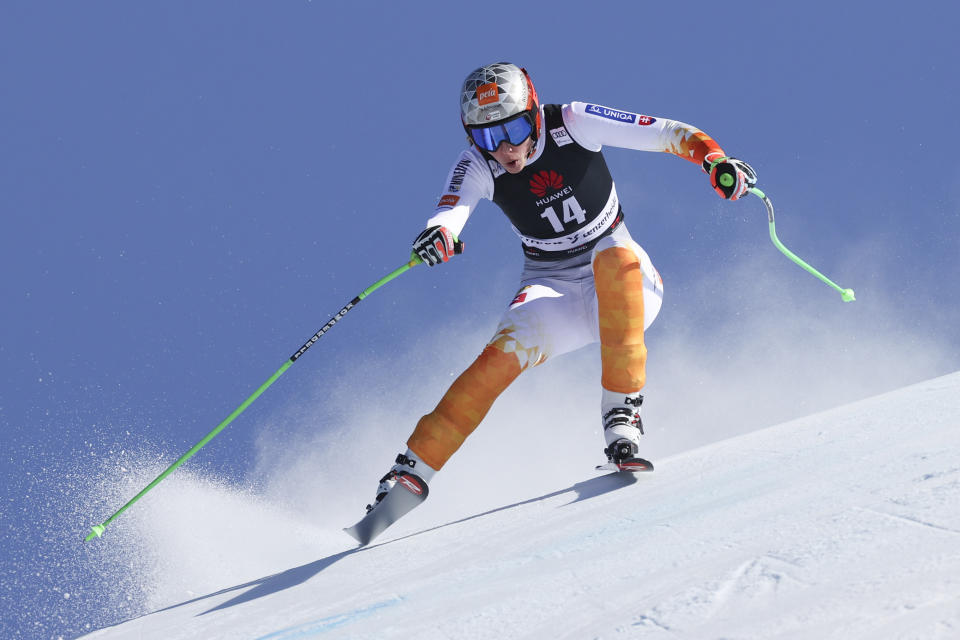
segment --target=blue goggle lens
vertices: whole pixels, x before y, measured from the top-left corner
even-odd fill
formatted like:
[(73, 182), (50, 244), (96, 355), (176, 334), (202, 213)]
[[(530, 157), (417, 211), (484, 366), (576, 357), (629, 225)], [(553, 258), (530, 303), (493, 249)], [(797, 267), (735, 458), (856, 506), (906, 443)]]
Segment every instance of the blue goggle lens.
[(515, 146), (525, 141), (532, 134), (532, 126), (525, 114), (510, 120), (485, 127), (469, 128), (471, 138), (480, 148), (491, 152), (496, 150), (502, 142), (506, 141)]

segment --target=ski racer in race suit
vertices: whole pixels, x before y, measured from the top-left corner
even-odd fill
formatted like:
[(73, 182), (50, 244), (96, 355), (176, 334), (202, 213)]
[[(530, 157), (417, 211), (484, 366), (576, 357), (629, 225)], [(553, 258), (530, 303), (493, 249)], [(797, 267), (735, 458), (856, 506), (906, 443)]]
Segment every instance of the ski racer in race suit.
[(695, 127), (677, 121), (584, 102), (540, 105), (527, 72), (511, 63), (495, 63), (471, 72), (461, 91), (461, 118), (471, 144), (454, 162), (434, 213), (412, 248), (428, 266), (446, 262), (463, 248), (457, 238), (480, 199), (490, 199), (504, 211), (519, 236), (525, 259), (520, 288), (482, 353), (451, 386), (434, 410), (420, 419), (393, 469), (380, 481), (377, 502), (395, 485), (397, 474), (412, 470), (427, 483), (478, 426), (498, 396), (526, 369), (596, 341), (601, 345), (601, 414), (609, 468), (632, 471), (651, 470), (651, 464), (637, 456), (642, 428), (639, 415), (645, 378), (646, 350), (643, 333), (660, 311), (663, 289), (661, 278), (644, 250), (629, 235), (615, 185), (601, 152), (603, 145), (673, 154), (704, 168), (715, 191), (723, 198), (737, 201), (756, 181), (755, 172), (744, 162), (728, 157), (712, 138)]

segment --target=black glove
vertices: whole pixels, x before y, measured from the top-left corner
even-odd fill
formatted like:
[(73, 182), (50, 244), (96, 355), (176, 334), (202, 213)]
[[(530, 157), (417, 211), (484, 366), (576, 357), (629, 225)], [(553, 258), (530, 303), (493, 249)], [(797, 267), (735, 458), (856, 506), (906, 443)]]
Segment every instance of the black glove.
[(746, 194), (748, 190), (756, 185), (757, 177), (755, 170), (748, 164), (736, 158), (721, 156), (716, 151), (705, 158), (702, 165), (705, 172), (709, 174), (712, 187), (721, 197), (731, 200), (736, 200)]
[(453, 255), (462, 253), (464, 245), (452, 233), (447, 227), (437, 225), (426, 229), (420, 233), (413, 243), (412, 251), (425, 264), (432, 266), (448, 261)]

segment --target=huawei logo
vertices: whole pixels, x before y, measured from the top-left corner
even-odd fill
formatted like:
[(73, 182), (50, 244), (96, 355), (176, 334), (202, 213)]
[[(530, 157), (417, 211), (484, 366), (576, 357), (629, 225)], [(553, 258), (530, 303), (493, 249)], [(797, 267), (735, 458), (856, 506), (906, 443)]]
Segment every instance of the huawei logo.
[(537, 197), (544, 197), (549, 189), (555, 191), (563, 189), (563, 179), (562, 175), (552, 170), (541, 171), (534, 175), (530, 182), (530, 189)]

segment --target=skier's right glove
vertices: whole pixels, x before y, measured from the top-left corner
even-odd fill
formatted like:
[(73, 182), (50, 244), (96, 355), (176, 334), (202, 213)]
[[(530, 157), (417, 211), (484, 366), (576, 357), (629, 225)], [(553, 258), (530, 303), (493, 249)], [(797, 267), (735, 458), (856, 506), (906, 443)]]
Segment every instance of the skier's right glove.
[(734, 201), (746, 194), (757, 182), (757, 176), (755, 170), (747, 163), (735, 158), (723, 156), (719, 151), (707, 155), (703, 162), (703, 170), (709, 175), (712, 187), (721, 197)]
[(412, 249), (414, 254), (419, 257), (421, 261), (429, 266), (434, 266), (443, 262), (447, 262), (453, 255), (462, 253), (464, 245), (453, 234), (447, 227), (437, 225), (426, 229), (420, 233), (413, 243)]

